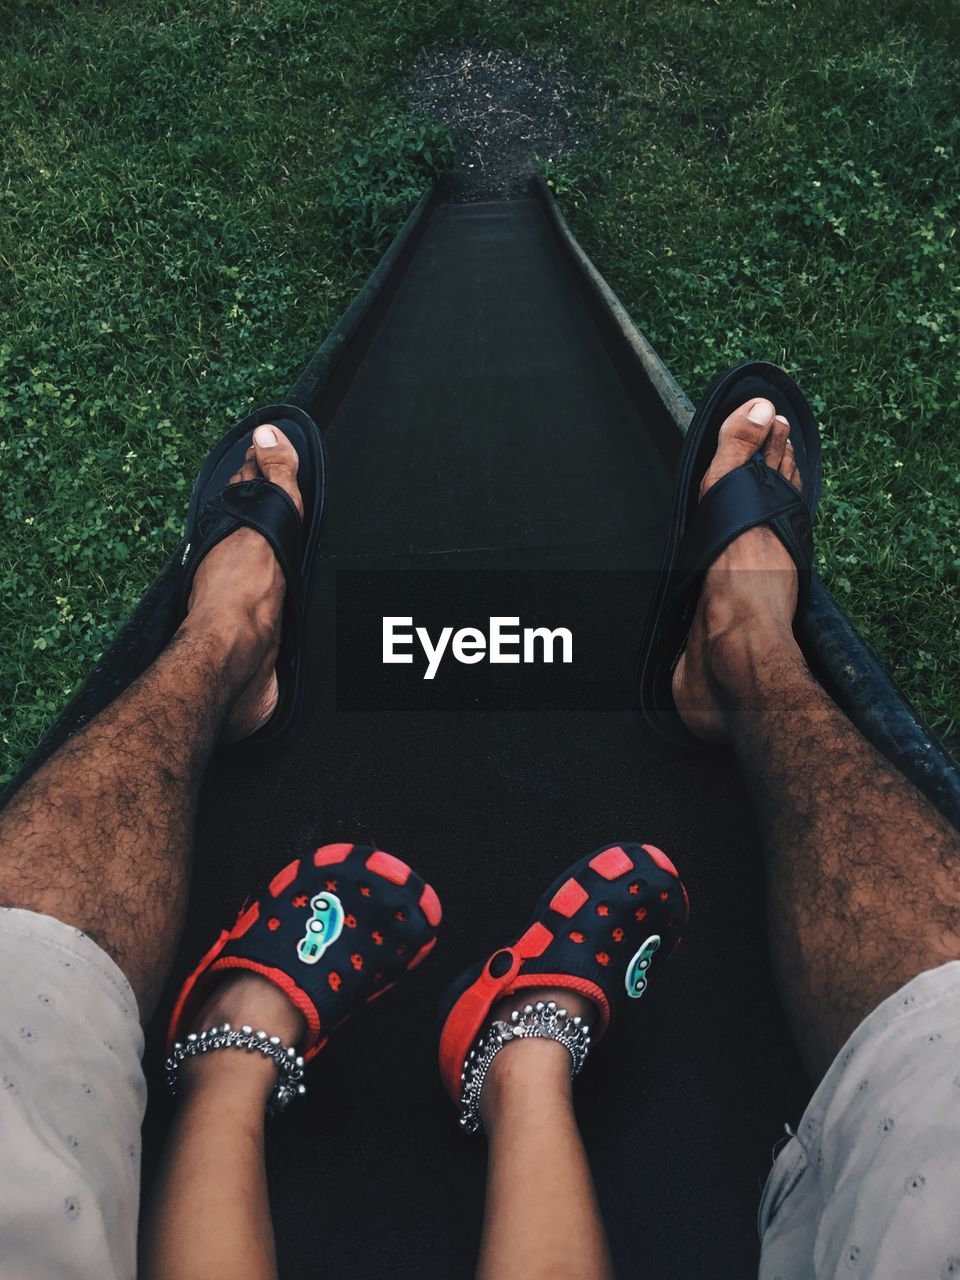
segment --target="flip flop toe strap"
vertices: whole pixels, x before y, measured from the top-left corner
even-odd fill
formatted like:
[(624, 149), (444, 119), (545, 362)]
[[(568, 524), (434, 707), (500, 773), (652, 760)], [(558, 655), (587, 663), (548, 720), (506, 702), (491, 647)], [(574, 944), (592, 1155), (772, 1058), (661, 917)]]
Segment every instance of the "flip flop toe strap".
[(241, 527), (253, 528), (268, 541), (279, 563), (287, 584), (286, 611), (300, 621), (302, 596), (300, 564), (303, 552), (302, 522), (294, 502), (284, 490), (272, 482), (259, 478), (229, 485), (205, 505), (199, 517), (193, 538), (184, 551), (183, 564), (185, 575), (182, 601), (185, 610), (197, 569), (205, 555), (221, 541)]
[(798, 611), (803, 608), (808, 595), (812, 566), (813, 541), (811, 521), (799, 491), (758, 457), (726, 474), (713, 485), (699, 502), (679, 547), (665, 617), (674, 619), (676, 638), (681, 650), (696, 604), (702, 577), (726, 547), (737, 537), (751, 528), (766, 525), (772, 529), (790, 554), (797, 568), (799, 583)]

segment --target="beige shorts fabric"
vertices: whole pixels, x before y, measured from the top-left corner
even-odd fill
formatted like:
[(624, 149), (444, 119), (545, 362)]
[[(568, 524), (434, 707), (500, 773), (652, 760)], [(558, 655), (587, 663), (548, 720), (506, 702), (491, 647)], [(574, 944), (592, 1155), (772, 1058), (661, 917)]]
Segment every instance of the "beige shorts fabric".
[(758, 1222), (762, 1245), (760, 1280), (951, 1280), (960, 1276), (960, 962), (952, 962), (919, 975), (888, 998), (858, 1026), (824, 1077), (794, 1134), (778, 1154), (764, 1192)]
[(0, 909), (0, 1277), (4, 1280), (133, 1280), (136, 1274), (136, 1235), (139, 1204), (140, 1131), (146, 1100), (146, 1086), (140, 1063), (144, 1045), (134, 993), (120, 969), (88, 936), (54, 918), (18, 909)]

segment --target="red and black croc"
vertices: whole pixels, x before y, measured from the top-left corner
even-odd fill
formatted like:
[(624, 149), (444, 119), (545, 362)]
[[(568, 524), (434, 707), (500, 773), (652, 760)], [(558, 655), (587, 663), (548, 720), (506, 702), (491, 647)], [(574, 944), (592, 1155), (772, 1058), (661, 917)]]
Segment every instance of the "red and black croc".
[(606, 846), (584, 857), (560, 876), (541, 897), (525, 930), (517, 939), (467, 970), (449, 989), (442, 1004), (439, 1055), (442, 1080), (453, 1101), (460, 1105), (462, 1066), (497, 1002), (524, 989), (549, 987), (577, 992), (595, 1002), (598, 1010), (597, 1024), (591, 1030), (594, 1041), (603, 1033), (620, 1001), (643, 994), (653, 954), (668, 955), (679, 941), (689, 913), (688, 897), (671, 860), (655, 846), (626, 843)]
[(185, 1036), (187, 1020), (208, 974), (239, 969), (254, 971), (274, 982), (303, 1014), (308, 1028), (301, 1052), (308, 1061), (326, 1045), (329, 1033), (347, 1018), (358, 1001), (372, 1001), (390, 989), (406, 971), (416, 968), (434, 948), (442, 911), (436, 892), (399, 858), (368, 846), (337, 842), (293, 861), (276, 874), (258, 899), (244, 907), (232, 928), (221, 934), (183, 986), (175, 1004), (167, 1037), (170, 1045)]

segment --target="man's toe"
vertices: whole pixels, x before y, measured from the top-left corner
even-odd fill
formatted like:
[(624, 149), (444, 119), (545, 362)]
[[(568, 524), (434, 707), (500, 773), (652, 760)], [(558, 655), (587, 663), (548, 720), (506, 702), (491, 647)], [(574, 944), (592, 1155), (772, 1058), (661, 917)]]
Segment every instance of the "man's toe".
[(802, 480), (796, 463), (793, 443), (788, 439), (785, 446), (783, 458), (779, 467), (780, 474), (790, 483), (799, 490), (802, 490)]
[(717, 452), (704, 477), (701, 487), (701, 496), (724, 475), (747, 462), (756, 453), (761, 450), (771, 433), (775, 418), (775, 406), (764, 398), (755, 398), (744, 403), (726, 418), (719, 431)]
[[(255, 429), (253, 436), (253, 451), (256, 470), (254, 474), (259, 474), (284, 489), (295, 502), (301, 515), (303, 514), (303, 504), (297, 484), (298, 457), (294, 446), (279, 428), (272, 424), (263, 424)], [(244, 471), (249, 464), (245, 462)]]
[(762, 453), (765, 461), (773, 470), (778, 470), (783, 462), (785, 451), (790, 429), (790, 425), (787, 419), (780, 415), (775, 415), (769, 433), (764, 443)]

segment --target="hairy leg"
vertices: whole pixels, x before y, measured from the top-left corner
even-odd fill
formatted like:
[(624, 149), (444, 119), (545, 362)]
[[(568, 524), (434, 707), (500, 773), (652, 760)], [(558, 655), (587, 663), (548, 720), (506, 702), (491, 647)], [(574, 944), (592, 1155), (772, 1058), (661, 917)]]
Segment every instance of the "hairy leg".
[[(277, 1078), (274, 1064), (255, 1053), (225, 1048), (184, 1063), (180, 1085), (181, 1102), (169, 1137), (145, 1222), (142, 1272), (150, 1280), (205, 1280), (212, 1276), (243, 1276), (245, 1280), (274, 1280), (277, 1270), (264, 1160), (265, 1105)], [(240, 973), (222, 979), (195, 1019), (195, 1031), (230, 1022), (234, 1027), (246, 1024), (279, 1036), (285, 1044), (296, 1044), (304, 1033), (303, 1017), (275, 985), (253, 973)]]
[[(555, 1041), (531, 1039), (511, 1043), (496, 1056), (482, 1087), (481, 1113), (489, 1141), (489, 1155), (485, 1220), (477, 1273), (478, 1280), (545, 1280), (558, 1276), (568, 1280), (612, 1280), (612, 1272), (605, 1233), (573, 1108), (569, 1052)], [(524, 992), (524, 1002), (553, 999), (573, 1013), (589, 1019), (595, 1011), (588, 1001), (567, 991)], [(494, 1011), (494, 1017), (507, 1018), (515, 1000)]]
[(861, 736), (812, 677), (791, 635), (765, 639), (758, 632), (716, 661), (722, 675), (731, 736), (753, 794), (764, 838), (770, 935), (779, 988), (810, 1072), (819, 1079), (856, 1025), (887, 996), (922, 971), (960, 957), (960, 836), (918, 791)]
[[(721, 555), (707, 576), (685, 655), (674, 679), (676, 707), (694, 732), (711, 741), (731, 741), (754, 798), (764, 842), (771, 946), (780, 992), (802, 1053), (813, 1077), (818, 1080), (850, 1033), (877, 1004), (918, 973), (960, 957), (960, 836), (919, 792), (862, 737), (811, 675), (794, 637), (791, 623), (796, 601), (796, 576), (790, 557), (770, 530), (761, 527), (741, 536)], [(725, 422), (716, 459), (702, 487), (762, 449), (769, 463), (799, 485), (787, 438), (777, 439), (776, 423), (749, 421), (750, 401)]]
[[(205, 764), (219, 736), (243, 736), (269, 715), (276, 700), (275, 663), (284, 581), (272, 551), (260, 534), (242, 528), (212, 550), (198, 568), (186, 621), (164, 653), (126, 692), (57, 751), (0, 812), (0, 904), (51, 915), (86, 932), (110, 954), (132, 983), (144, 1021), (149, 1016), (172, 959), (185, 907), (196, 800)], [(240, 477), (264, 474), (285, 488), (298, 503), (296, 452), (280, 431), (267, 427), (272, 446), (260, 430)]]
[(110, 954), (131, 981), (144, 1017), (154, 1002), (177, 938), (185, 907), (193, 820), (199, 781), (230, 704), (231, 682), (224, 670), (230, 643), (208, 627), (195, 633), (186, 625), (154, 666), (120, 698), (57, 752), (0, 813), (0, 885), (4, 903), (50, 915), (84, 930)]

